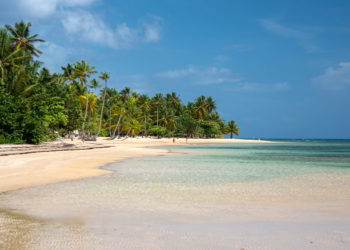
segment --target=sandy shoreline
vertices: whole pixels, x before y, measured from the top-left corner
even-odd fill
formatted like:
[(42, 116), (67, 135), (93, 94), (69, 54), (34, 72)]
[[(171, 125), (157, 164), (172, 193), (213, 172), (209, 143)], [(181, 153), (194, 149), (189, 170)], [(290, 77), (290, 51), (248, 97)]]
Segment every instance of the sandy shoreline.
[[(26, 145), (0, 145), (0, 193), (27, 187), (42, 185), (59, 182), (84, 178), (107, 174), (109, 171), (97, 168), (109, 163), (120, 161), (130, 158), (161, 155), (167, 154), (169, 150), (150, 148), (146, 146), (151, 146), (174, 145), (171, 138), (156, 139), (146, 138), (131, 138), (124, 140), (115, 140), (111, 141), (104, 138), (100, 138), (95, 142), (86, 142), (65, 140), (50, 143), (46, 143), (38, 146)], [(254, 140), (232, 139), (189, 139), (187, 144), (196, 143), (264, 143), (267, 141)], [(175, 145), (186, 144), (186, 139), (176, 139)]]

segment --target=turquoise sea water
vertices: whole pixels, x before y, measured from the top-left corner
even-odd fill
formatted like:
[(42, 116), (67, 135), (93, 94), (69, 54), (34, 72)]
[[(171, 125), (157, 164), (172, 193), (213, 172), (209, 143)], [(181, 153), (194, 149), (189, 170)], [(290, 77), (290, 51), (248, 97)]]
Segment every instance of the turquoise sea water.
[(140, 158), (107, 165), (102, 167), (113, 171), (108, 175), (24, 189), (0, 194), (0, 249), (16, 249), (11, 246), (23, 249), (239, 249), (350, 249), (350, 141), (295, 141), (277, 143), (248, 143), (204, 144), (164, 147), (172, 153), (165, 156)]
[(282, 177), (299, 175), (303, 174), (325, 172), (346, 172), (350, 171), (350, 141), (293, 141), (291, 142), (282, 142), (266, 144), (249, 143), (243, 144), (212, 144), (189, 146), (167, 147), (170, 149), (183, 152), (182, 156), (172, 156), (142, 159), (127, 163), (145, 169), (144, 178), (150, 181), (167, 183), (171, 182), (191, 185), (194, 184), (204, 185), (209, 184), (220, 184), (236, 182), (265, 180)]

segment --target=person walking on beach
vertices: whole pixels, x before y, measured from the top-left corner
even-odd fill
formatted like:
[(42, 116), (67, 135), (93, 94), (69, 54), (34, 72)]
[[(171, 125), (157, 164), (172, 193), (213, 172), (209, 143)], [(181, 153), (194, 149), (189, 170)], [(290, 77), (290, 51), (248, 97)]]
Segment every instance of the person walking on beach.
[(175, 138), (173, 138), (173, 143), (175, 143)]

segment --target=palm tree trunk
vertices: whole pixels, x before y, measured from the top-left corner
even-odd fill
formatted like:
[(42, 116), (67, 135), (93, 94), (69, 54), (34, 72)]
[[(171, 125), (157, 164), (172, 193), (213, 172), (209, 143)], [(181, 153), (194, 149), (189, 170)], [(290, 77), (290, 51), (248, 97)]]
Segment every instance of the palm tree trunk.
[(159, 111), (159, 107), (157, 105), (157, 129), (158, 127), (158, 121)]
[(230, 138), (232, 139), (233, 137), (233, 133), (231, 132)]
[[(115, 137), (116, 132), (120, 124), (120, 123), (122, 116), (121, 114), (118, 119), (118, 121), (116, 125), (115, 130), (114, 130), (112, 138), (114, 139)], [(118, 134), (119, 136), (119, 133)]]
[(87, 116), (88, 108), (88, 94), (87, 94), (85, 111), (83, 124), (82, 127), (82, 133), (84, 138), (85, 136), (85, 129), (84, 131), (85, 127), (85, 124)]
[(147, 136), (146, 125), (146, 119), (147, 119), (145, 114), (145, 119), (144, 126), (145, 134), (144, 132), (145, 136)]
[(107, 85), (107, 81), (105, 81), (105, 86), (104, 90), (103, 103), (101, 111), (100, 120), (99, 128), (97, 136), (100, 136), (100, 133), (102, 121), (103, 111), (105, 103), (106, 91)]
[(109, 114), (109, 136), (111, 136), (111, 109), (110, 107)]

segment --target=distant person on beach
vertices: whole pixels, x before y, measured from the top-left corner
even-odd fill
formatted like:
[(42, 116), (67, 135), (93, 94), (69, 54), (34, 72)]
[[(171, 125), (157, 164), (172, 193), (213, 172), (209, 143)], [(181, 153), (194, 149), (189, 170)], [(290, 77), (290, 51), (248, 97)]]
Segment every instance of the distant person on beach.
[(175, 143), (175, 138), (173, 138), (173, 143)]

